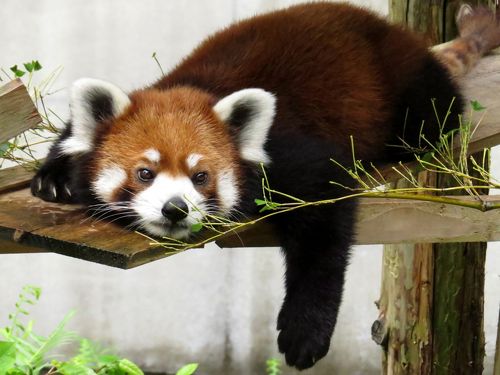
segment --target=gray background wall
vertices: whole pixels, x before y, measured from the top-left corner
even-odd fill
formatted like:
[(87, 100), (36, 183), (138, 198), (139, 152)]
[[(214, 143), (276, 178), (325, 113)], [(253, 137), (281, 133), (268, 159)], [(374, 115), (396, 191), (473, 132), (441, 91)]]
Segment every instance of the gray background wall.
[[(33, 284), (43, 287), (43, 299), (33, 312), (40, 330), (47, 332), (71, 309), (79, 311), (70, 327), (89, 337), (112, 345), (122, 354), (151, 370), (172, 372), (186, 362), (200, 362), (200, 374), (264, 374), (264, 359), (277, 355), (275, 321), (282, 297), (282, 262), (278, 249), (209, 249), (195, 250), (129, 271), (122, 271), (57, 255), (5, 255), (0, 257), (0, 327), (4, 324), (22, 285)], [(298, 2), (290, 0), (130, 0), (2, 0), (0, 11), (0, 68), (38, 58), (47, 73), (62, 65), (64, 69), (54, 89), (63, 89), (48, 99), (49, 104), (63, 117), (67, 116), (67, 87), (75, 79), (85, 76), (107, 79), (128, 90), (140, 87), (157, 78), (160, 72), (150, 56), (155, 50), (165, 70), (170, 68), (208, 34), (238, 18)], [(378, 297), (380, 284), (381, 246), (359, 246), (354, 249), (346, 287), (345, 296), (330, 353), (312, 370), (303, 374), (371, 375), (379, 373), (380, 352), (370, 338), (370, 327), (377, 314), (374, 302)], [(500, 295), (500, 247), (492, 243), (488, 250), (486, 305), (487, 367), (485, 374), (491, 374), (496, 324)], [(370, 7), (381, 13), (387, 13), (387, 0), (352, 1)], [(500, 158), (495, 152), (493, 169), (498, 170)], [(295, 373), (287, 368), (286, 375)]]

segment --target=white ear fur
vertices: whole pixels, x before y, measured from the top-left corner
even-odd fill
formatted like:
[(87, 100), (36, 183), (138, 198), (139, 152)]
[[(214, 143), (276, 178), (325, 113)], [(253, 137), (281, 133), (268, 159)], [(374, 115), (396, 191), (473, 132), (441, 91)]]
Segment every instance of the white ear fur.
[(268, 164), (270, 162), (269, 158), (264, 149), (264, 146), (271, 126), (272, 126), (276, 110), (276, 99), (274, 95), (262, 89), (253, 88), (251, 89), (244, 89), (233, 93), (223, 98), (214, 106), (213, 110), (221, 120), (230, 124), (236, 115), (244, 115), (244, 119), (238, 119), (243, 122), (235, 125), (239, 126), (237, 130), (240, 154), (243, 159), (251, 162)]
[(108, 82), (96, 79), (87, 78), (83, 78), (76, 81), (72, 86), (70, 96), (71, 120), (71, 136), (62, 141), (60, 145), (61, 153), (71, 155), (91, 151), (96, 128), (99, 121), (109, 117), (116, 117), (123, 113), (130, 103), (128, 95), (116, 86)]

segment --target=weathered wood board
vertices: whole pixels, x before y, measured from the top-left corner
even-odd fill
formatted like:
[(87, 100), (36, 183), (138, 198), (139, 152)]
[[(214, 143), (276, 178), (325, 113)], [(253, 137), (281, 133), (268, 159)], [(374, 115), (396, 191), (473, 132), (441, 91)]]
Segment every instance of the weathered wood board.
[[(44, 202), (30, 195), (29, 190), (25, 188), (0, 195), (0, 253), (20, 252), (20, 245), (29, 246), (26, 252), (41, 251), (50, 251), (119, 268), (131, 268), (172, 254), (160, 247), (151, 246), (149, 239), (137, 233), (127, 231), (112, 223), (96, 222), (86, 216), (84, 209), (78, 207)], [(431, 242), (488, 241), (500, 241), (500, 209), (483, 213), (472, 209), (448, 205), (404, 200), (362, 199), (359, 212), (357, 244)], [(279, 246), (270, 225), (262, 223), (235, 234), (229, 234), (215, 242), (221, 247), (270, 246)], [(5, 241), (10, 241), (14, 245), (10, 248)], [(487, 199), (495, 200), (494, 196)]]
[(0, 87), (0, 144), (14, 137), (24, 131), (34, 127), (42, 121), (42, 120), (28, 93), (26, 88), (21, 81), (18, 79), (10, 82), (5, 85)]

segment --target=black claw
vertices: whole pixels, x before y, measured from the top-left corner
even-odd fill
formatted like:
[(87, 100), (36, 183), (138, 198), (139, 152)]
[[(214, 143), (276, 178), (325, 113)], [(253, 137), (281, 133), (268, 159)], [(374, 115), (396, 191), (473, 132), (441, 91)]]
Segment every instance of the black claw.
[(33, 195), (43, 200), (51, 202), (68, 203), (72, 203), (73, 195), (69, 186), (69, 178), (68, 174), (58, 168), (50, 168), (50, 166), (44, 165), (38, 172), (32, 180), (30, 186), (32, 194)]

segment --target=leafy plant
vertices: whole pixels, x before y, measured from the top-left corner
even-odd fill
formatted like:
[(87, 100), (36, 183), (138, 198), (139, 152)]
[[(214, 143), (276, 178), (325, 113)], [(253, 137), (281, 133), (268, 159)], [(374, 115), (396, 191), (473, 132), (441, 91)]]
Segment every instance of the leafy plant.
[(266, 374), (269, 375), (280, 375), (281, 373), (281, 361), (275, 358), (269, 358), (266, 362)]
[(195, 373), (198, 367), (198, 364), (196, 363), (190, 363), (192, 364), (188, 364), (180, 368), (176, 373), (176, 375), (191, 375)]
[(33, 147), (43, 143), (51, 142), (55, 136), (59, 134), (59, 131), (52, 121), (53, 117), (63, 122), (55, 113), (46, 106), (45, 102), (45, 98), (53, 93), (51, 89), (59, 74), (63, 70), (60, 68), (56, 69), (45, 78), (38, 80), (36, 84), (33, 83), (33, 79), (36, 73), (42, 70), (42, 64), (37, 60), (32, 60), (19, 65), (17, 64), (10, 67), (9, 70), (0, 69), (0, 82), (5, 81), (9, 81), (18, 78), (22, 78), (29, 92), (43, 121), (35, 127), (24, 132), (10, 140), (0, 144), (0, 169), (6, 160), (16, 164), (22, 165), (28, 169), (35, 169), (39, 164)]
[[(0, 375), (36, 375), (44, 373), (48, 375), (144, 375), (141, 369), (131, 361), (113, 354), (109, 349), (95, 343), (88, 339), (79, 337), (76, 333), (66, 330), (67, 323), (74, 315), (73, 311), (67, 314), (52, 332), (46, 337), (33, 332), (34, 320), (23, 321), (29, 314), (28, 307), (33, 305), (40, 299), (41, 289), (34, 286), (24, 286), (15, 305), (15, 311), (8, 316), (11, 325), (0, 329), (0, 333), (6, 341), (0, 341)], [(55, 360), (55, 350), (71, 342), (79, 342), (78, 354), (64, 361)]]

